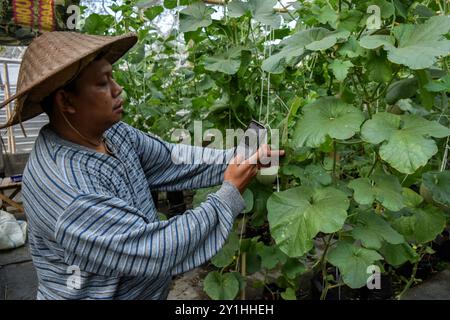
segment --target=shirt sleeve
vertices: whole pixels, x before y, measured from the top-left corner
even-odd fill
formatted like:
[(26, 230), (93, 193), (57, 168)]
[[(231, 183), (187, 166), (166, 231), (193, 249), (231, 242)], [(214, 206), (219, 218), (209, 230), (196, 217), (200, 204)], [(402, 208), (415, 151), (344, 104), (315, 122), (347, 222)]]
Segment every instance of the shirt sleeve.
[(135, 139), (135, 147), (139, 156), (141, 164), (147, 179), (150, 189), (164, 191), (172, 191), (203, 188), (218, 185), (223, 182), (223, 174), (234, 154), (234, 148), (224, 150), (179, 144), (169, 143), (157, 137), (144, 133), (141, 131), (133, 128)]
[(57, 221), (55, 232), (55, 239), (64, 249), (64, 259), (67, 264), (77, 266), (84, 271), (107, 276), (143, 276), (156, 277), (164, 275), (174, 275), (185, 272), (198, 266), (211, 259), (223, 245), (232, 228), (234, 219), (245, 207), (245, 202), (236, 187), (226, 181), (216, 193), (209, 195), (207, 200), (195, 209), (187, 211), (184, 215), (180, 215), (164, 221), (149, 222), (144, 213), (128, 205), (121, 199), (102, 195), (90, 194), (82, 195), (74, 199)]

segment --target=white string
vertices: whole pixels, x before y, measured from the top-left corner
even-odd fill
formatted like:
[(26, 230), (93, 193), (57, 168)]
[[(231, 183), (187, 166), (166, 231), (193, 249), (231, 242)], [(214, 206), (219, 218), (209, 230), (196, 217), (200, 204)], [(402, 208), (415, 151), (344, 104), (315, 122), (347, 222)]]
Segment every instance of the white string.
[[(266, 112), (265, 123), (268, 123), (270, 110), (270, 92), (271, 78), (271, 74), (272, 73), (268, 72), (267, 83), (267, 99)], [(274, 34), (271, 27), (269, 27), (269, 50), (268, 48), (269, 54), (268, 58), (270, 58), (272, 54), (272, 44), (273, 40), (272, 39), (272, 34), (274, 38)]]

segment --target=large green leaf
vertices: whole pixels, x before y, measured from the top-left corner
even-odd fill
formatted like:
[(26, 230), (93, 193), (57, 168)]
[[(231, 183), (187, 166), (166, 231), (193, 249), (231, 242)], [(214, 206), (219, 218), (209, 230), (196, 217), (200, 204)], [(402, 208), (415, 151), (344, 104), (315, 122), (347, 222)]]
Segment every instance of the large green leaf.
[(380, 249), (384, 241), (393, 244), (399, 244), (404, 242), (405, 240), (402, 235), (401, 235), (391, 227), (391, 225), (380, 216), (374, 213), (363, 213), (358, 215), (356, 224), (352, 231), (352, 236), (356, 239), (360, 240), (364, 247), (372, 249)]
[(291, 257), (298, 257), (303, 255), (311, 249), (313, 244), (312, 239), (321, 231), (327, 233), (335, 232), (342, 228), (347, 216), (347, 210), (349, 206), (349, 201), (347, 197), (343, 192), (331, 187), (319, 189), (314, 189), (303, 187), (297, 187), (285, 191), (273, 194), (269, 199), (267, 203), (269, 224), (272, 236), (282, 251)]
[(228, 15), (231, 17), (240, 17), (248, 13), (257, 21), (264, 25), (270, 26), (274, 28), (278, 28), (281, 23), (281, 16), (274, 11), (274, 7), (278, 1), (276, 0), (249, 0), (248, 2), (244, 2), (237, 0), (233, 0), (228, 6)]
[(371, 205), (376, 200), (380, 202), (386, 208), (393, 211), (398, 211), (404, 207), (402, 192), (402, 188), (396, 176), (383, 174), (374, 174), (371, 180), (368, 178), (360, 178), (353, 180), (347, 185), (354, 190), (354, 200), (360, 204)]
[(234, 257), (239, 248), (239, 239), (238, 235), (234, 232), (232, 232), (229, 236), (226, 243), (225, 244), (221, 249), (211, 260), (212, 264), (213, 264), (217, 267), (221, 268), (225, 267), (229, 265), (233, 262)]
[(233, 48), (225, 52), (212, 57), (207, 57), (204, 59), (205, 65), (205, 69), (215, 72), (221, 72), (227, 74), (232, 75), (237, 73), (241, 65), (242, 48)]
[(450, 31), (450, 17), (446, 16), (434, 16), (422, 24), (415, 25), (407, 24), (401, 24), (393, 28), (393, 34), (398, 43), (394, 46), (394, 39), (388, 36), (380, 35), (372, 35), (361, 38), (360, 43), (361, 46), (368, 49), (375, 49), (381, 46), (388, 52), (388, 59), (394, 63), (405, 65), (414, 70), (423, 69), (430, 67), (434, 64), (439, 57), (450, 54), (450, 40), (445, 39), (445, 35)]
[(295, 258), (289, 258), (283, 266), (282, 271), (285, 276), (290, 279), (294, 279), (299, 275), (307, 271), (307, 268), (304, 263)]
[(375, 144), (382, 143), (380, 150), (380, 156), (394, 168), (403, 173), (412, 174), (420, 167), (425, 165), (432, 156), (437, 153), (438, 149), (434, 141), (430, 137), (442, 138), (450, 135), (450, 130), (434, 121), (429, 121), (419, 116), (413, 115), (396, 115), (384, 112), (382, 112), (375, 115), (363, 125), (361, 132), (363, 140)]
[(208, 296), (215, 300), (233, 300), (236, 296), (238, 294), (240, 285), (238, 279), (237, 281), (236, 276), (231, 273), (226, 273), (222, 274), (216, 271), (213, 271), (208, 274), (204, 280), (204, 289)]
[(409, 240), (416, 241), (420, 243), (425, 243), (434, 240), (442, 231), (444, 229), (446, 220), (444, 215), (441, 210), (435, 207), (429, 206), (425, 208), (407, 208), (408, 215), (404, 215), (394, 220), (392, 225), (395, 229)]
[(450, 92), (450, 74), (448, 74), (446, 75), (437, 81), (433, 81), (428, 83), (425, 87), (428, 91), (435, 92)]
[(321, 166), (313, 164), (305, 166), (304, 168), (294, 165), (287, 165), (282, 167), (283, 173), (287, 175), (292, 175), (300, 179), (302, 186), (306, 186), (314, 188), (324, 186), (330, 185), (332, 181), (331, 175)]
[(403, 190), (403, 197), (405, 206), (412, 208), (418, 207), (423, 201), (423, 197), (415, 192), (409, 188), (402, 188)]
[(408, 243), (395, 244), (385, 243), (379, 251), (383, 256), (386, 261), (391, 265), (395, 267), (401, 266), (403, 264), (408, 261), (412, 263), (416, 262), (419, 257), (418, 255), (411, 247)]
[(287, 258), (285, 254), (276, 246), (266, 246), (262, 243), (260, 242), (256, 249), (256, 250), (258, 254), (261, 258), (261, 266), (268, 269), (273, 269), (277, 264), (281, 262), (282, 263), (286, 262)]
[(342, 275), (343, 280), (345, 284), (354, 289), (359, 288), (367, 284), (368, 279), (371, 274), (367, 272), (368, 267), (375, 263), (373, 262), (384, 259), (376, 251), (356, 246), (346, 242), (338, 242), (336, 246), (330, 250), (327, 260), (334, 266), (338, 267)]
[(212, 20), (211, 15), (216, 11), (210, 7), (206, 6), (203, 2), (195, 2), (195, 3), (182, 10), (180, 13), (180, 32), (188, 32), (195, 31), (200, 28), (207, 27), (212, 24)]
[(343, 61), (339, 59), (334, 59), (332, 63), (331, 62), (330, 67), (333, 72), (333, 73), (338, 81), (342, 81), (346, 78), (349, 71), (349, 69), (354, 65), (349, 61)]
[(290, 37), (280, 42), (281, 50), (264, 61), (261, 68), (265, 71), (273, 73), (282, 73), (286, 66), (291, 66), (299, 62), (300, 59), (309, 51), (316, 51), (325, 50), (335, 45), (338, 41), (347, 39), (350, 33), (346, 30), (342, 31), (330, 31), (324, 28), (314, 28), (306, 30), (301, 30)]
[(428, 189), (431, 193), (434, 200), (442, 204), (446, 205), (450, 205), (450, 171), (445, 171), (440, 172), (436, 171), (432, 171), (428, 172), (423, 175), (423, 183)]
[(304, 146), (313, 147), (317, 147), (324, 143), (328, 135), (332, 138), (345, 140), (351, 138), (355, 133), (359, 132), (361, 124), (365, 120), (361, 111), (349, 104), (347, 104), (335, 97), (325, 97), (319, 99), (303, 108), (304, 116), (297, 123), (294, 133), (294, 144), (298, 147)]

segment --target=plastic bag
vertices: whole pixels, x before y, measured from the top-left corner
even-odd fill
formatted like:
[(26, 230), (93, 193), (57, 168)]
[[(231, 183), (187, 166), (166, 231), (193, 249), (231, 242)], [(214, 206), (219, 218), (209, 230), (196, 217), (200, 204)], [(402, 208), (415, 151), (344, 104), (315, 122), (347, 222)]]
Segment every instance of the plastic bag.
[(27, 223), (24, 221), (19, 221), (11, 214), (5, 211), (0, 210), (0, 250), (11, 249), (19, 247), (25, 244), (26, 240), (26, 235)]

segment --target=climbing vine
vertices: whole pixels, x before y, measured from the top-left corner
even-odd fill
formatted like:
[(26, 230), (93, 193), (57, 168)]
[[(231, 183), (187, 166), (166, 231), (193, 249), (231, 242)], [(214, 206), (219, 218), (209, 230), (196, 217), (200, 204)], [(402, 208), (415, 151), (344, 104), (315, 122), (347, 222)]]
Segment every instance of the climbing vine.
[[(101, 34), (120, 34), (131, 31), (138, 32), (139, 44), (115, 70), (115, 76), (124, 87), (128, 98), (126, 121), (143, 130), (149, 130), (168, 139), (173, 128), (193, 129), (193, 120), (203, 120), (203, 129), (243, 128), (252, 119), (258, 119), (271, 128), (280, 130), (281, 146), (288, 154), (281, 164), (277, 180), (260, 177), (251, 184), (245, 194), (247, 209), (238, 218), (226, 244), (211, 261), (212, 270), (204, 280), (204, 290), (213, 299), (245, 298), (246, 286), (263, 287), (273, 298), (298, 299), (303, 297), (302, 279), (309, 275), (318, 283), (319, 297), (325, 299), (331, 290), (347, 288), (356, 289), (367, 286), (373, 268), (396, 279), (398, 299), (416, 282), (417, 267), (424, 257), (433, 254), (432, 241), (443, 231), (449, 220), (450, 204), (450, 173), (448, 163), (450, 112), (448, 106), (450, 87), (449, 61), (450, 45), (450, 12), (447, 1), (374, 0), (366, 1), (316, 0), (291, 2), (288, 6), (275, 0), (223, 1), (223, 5), (211, 5), (201, 1), (165, 1), (160, 5), (147, 6), (147, 1), (126, 1), (121, 5), (113, 4), (110, 8), (116, 16), (92, 14), (86, 19), (85, 32)], [(163, 35), (154, 22), (171, 10), (175, 13), (174, 28)], [(214, 189), (198, 190), (194, 203), (199, 203)], [(406, 276), (400, 274), (401, 266), (412, 265), (412, 271)], [(380, 10), (377, 17), (371, 10), (374, 6)]]

